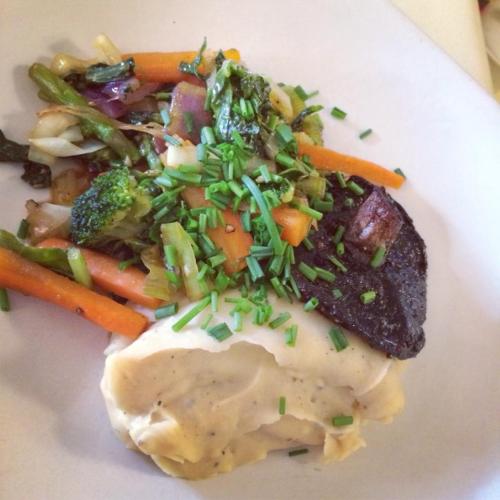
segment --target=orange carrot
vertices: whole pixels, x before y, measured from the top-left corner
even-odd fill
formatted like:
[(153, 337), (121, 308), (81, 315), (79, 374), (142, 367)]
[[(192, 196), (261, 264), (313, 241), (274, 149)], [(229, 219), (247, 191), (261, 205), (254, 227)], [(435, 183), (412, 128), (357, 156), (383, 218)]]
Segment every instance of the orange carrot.
[(404, 183), (404, 177), (374, 163), (347, 155), (342, 154), (320, 146), (303, 143), (299, 143), (298, 147), (300, 155), (308, 155), (315, 166), (321, 170), (340, 171), (350, 175), (357, 175), (364, 178), (369, 181), (378, 184), (398, 188)]
[(312, 219), (310, 217), (296, 209), (283, 205), (273, 209), (272, 212), (273, 219), (282, 227), (281, 238), (293, 246), (298, 246), (308, 234)]
[(97, 324), (107, 330), (135, 338), (141, 334), (148, 326), (148, 320), (145, 316), (122, 305), (44, 267), (25, 259), (12, 251), (0, 248), (0, 286), (16, 290), (22, 293), (31, 295), (55, 304), (74, 312)]
[[(88, 269), (93, 281), (104, 290), (112, 292), (119, 296), (126, 298), (136, 303), (155, 310), (162, 303), (159, 299), (149, 296), (144, 293), (144, 284), (146, 276), (143, 272), (134, 267), (130, 267), (122, 271), (118, 268), (119, 262), (118, 260), (106, 255), (92, 250), (81, 248), (81, 251), (85, 259)], [(38, 244), (39, 247), (52, 248), (52, 247), (66, 249), (73, 245), (68, 241), (56, 238), (49, 238)]]
[[(214, 228), (207, 228), (207, 233), (217, 247), (223, 251), (227, 259), (224, 263), (224, 267), (227, 273), (233, 273), (243, 269), (246, 267), (245, 257), (249, 255), (250, 247), (253, 243), (252, 235), (244, 231), (238, 214), (233, 213), (230, 209), (222, 210), (225, 225)], [(210, 202), (205, 199), (203, 189), (192, 187), (187, 187), (182, 192), (182, 196), (191, 208), (206, 207), (212, 206)]]
[[(272, 215), (275, 221), (282, 227), (281, 238), (289, 243), (293, 246), (298, 246), (307, 235), (311, 222), (311, 218), (298, 210), (284, 205), (283, 205), (272, 210)], [(235, 232), (242, 238), (242, 242), (248, 247), (237, 245), (238, 250), (234, 253), (241, 257), (248, 255), (249, 247), (253, 244), (250, 234), (243, 231), (240, 219), (231, 210), (225, 210), (223, 213), (227, 223), (237, 228)], [(191, 207), (211, 206), (211, 203), (205, 199), (203, 189), (194, 187), (187, 187), (182, 192), (182, 197), (188, 204)], [(209, 235), (213, 240), (216, 245), (223, 249), (227, 255), (225, 248), (230, 252), (229, 247), (223, 246), (229, 234), (218, 234), (216, 238), (220, 243), (215, 240), (209, 231)], [(230, 243), (226, 243), (226, 245), (237, 243), (229, 238)], [(245, 268), (243, 264), (240, 269)], [(229, 218), (226, 217), (227, 213)]]
[(204, 192), (204, 188), (192, 187), (185, 187), (181, 193), (182, 198), (186, 201), (190, 208), (208, 207), (212, 206), (211, 202), (205, 199)]
[[(190, 51), (185, 52), (150, 52), (125, 54), (121, 57), (125, 58), (133, 57), (135, 64), (135, 74), (137, 78), (144, 81), (157, 82), (176, 83), (186, 79), (188, 75), (179, 70), (179, 64), (182, 62), (192, 62), (198, 52)], [(240, 61), (240, 55), (237, 49), (230, 49), (223, 52), (226, 58), (236, 61)], [(202, 74), (204, 73), (204, 65), (202, 61), (199, 69)]]
[(224, 219), (225, 225), (207, 229), (207, 233), (217, 247), (223, 251), (227, 259), (224, 263), (224, 268), (227, 273), (233, 273), (243, 269), (247, 266), (245, 259), (250, 253), (250, 247), (253, 243), (253, 239), (250, 233), (244, 232), (239, 214), (233, 213), (230, 209), (226, 209), (222, 213)]

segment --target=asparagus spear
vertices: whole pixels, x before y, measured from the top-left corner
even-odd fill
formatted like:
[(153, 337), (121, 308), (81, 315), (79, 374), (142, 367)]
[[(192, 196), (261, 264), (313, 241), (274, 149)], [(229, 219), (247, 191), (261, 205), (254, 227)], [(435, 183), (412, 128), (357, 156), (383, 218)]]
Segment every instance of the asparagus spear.
[(35, 63), (30, 67), (29, 72), (30, 77), (38, 86), (42, 94), (51, 102), (64, 105), (71, 105), (78, 106), (88, 111), (84, 117), (80, 116), (83, 135), (94, 135), (108, 145), (118, 154), (124, 159), (129, 158), (134, 164), (140, 157), (138, 151), (134, 144), (126, 138), (124, 134), (118, 129), (114, 125), (110, 119), (102, 113), (90, 107), (84, 97), (62, 79), (56, 75), (44, 65), (39, 63)]

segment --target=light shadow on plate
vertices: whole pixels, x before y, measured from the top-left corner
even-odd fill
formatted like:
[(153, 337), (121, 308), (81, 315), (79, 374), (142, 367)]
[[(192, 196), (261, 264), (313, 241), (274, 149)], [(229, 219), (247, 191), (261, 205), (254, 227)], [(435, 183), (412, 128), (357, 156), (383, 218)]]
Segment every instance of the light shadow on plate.
[(107, 342), (107, 334), (82, 318), (35, 299), (11, 293), (12, 310), (6, 319), (6, 326), (15, 334), (15, 349), (0, 362), (0, 379), (3, 385), (10, 387), (17, 397), (32, 400), (43, 407), (43, 415), (49, 415), (45, 421), (56, 422), (49, 432), (71, 453), (89, 462), (118, 464), (125, 469), (139, 469), (147, 475), (161, 474), (147, 457), (139, 453), (128, 451), (114, 434), (111, 428), (99, 387), (104, 361), (103, 350)]

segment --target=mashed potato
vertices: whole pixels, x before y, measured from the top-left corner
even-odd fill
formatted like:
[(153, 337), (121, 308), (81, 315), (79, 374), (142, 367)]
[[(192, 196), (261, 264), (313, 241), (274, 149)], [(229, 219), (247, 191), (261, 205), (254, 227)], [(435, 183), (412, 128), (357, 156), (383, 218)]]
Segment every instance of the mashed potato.
[[(332, 324), (317, 313), (305, 313), (301, 304), (289, 304), (270, 298), (274, 311), (287, 310), (293, 315), (288, 324), (297, 323), (299, 331), (295, 348), (286, 346), (282, 329), (273, 330), (266, 326), (255, 326), (247, 317), (242, 331), (219, 343), (199, 327), (208, 313), (201, 314), (179, 333), (171, 331), (171, 325), (192, 306), (180, 310), (177, 315), (158, 322), (131, 345), (108, 356), (101, 385), (113, 428), (129, 448), (137, 449), (150, 456), (163, 471), (172, 475), (192, 479), (205, 478), (265, 458), (269, 451), (304, 446), (321, 447), (324, 462), (341, 460), (365, 444), (361, 436), (361, 425), (367, 420), (389, 421), (403, 408), (404, 400), (399, 378), (401, 364), (372, 349), (355, 335), (346, 333), (350, 346), (338, 353), (327, 336)], [(224, 321), (231, 325), (230, 308), (222, 299), (211, 325)], [(353, 415), (353, 425), (338, 427), (332, 426), (332, 416)], [(279, 413), (279, 397), (287, 398), (285, 415)]]

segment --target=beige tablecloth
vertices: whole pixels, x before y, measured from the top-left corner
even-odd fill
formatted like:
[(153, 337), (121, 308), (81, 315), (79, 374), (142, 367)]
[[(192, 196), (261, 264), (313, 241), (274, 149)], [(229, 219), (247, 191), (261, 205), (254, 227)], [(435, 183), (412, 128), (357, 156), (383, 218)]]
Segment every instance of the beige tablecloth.
[(484, 42), (477, 0), (391, 0), (401, 10), (437, 44), (444, 50), (489, 92), (493, 92), (492, 79)]

